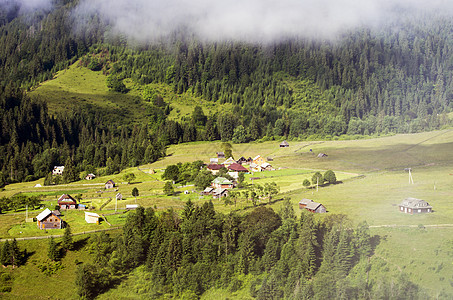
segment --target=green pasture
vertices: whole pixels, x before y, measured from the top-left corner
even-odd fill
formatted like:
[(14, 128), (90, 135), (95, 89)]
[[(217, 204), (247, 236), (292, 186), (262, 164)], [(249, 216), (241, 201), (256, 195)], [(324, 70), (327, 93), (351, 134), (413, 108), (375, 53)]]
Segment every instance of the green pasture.
[(80, 109), (90, 114), (98, 114), (108, 120), (115, 121), (121, 120), (121, 123), (125, 124), (137, 121), (144, 121), (146, 118), (146, 108), (147, 104), (142, 101), (139, 94), (133, 92), (126, 94), (117, 93), (109, 91), (106, 85), (106, 76), (100, 71), (95, 72), (80, 66), (77, 62), (67, 69), (58, 72), (54, 79), (43, 83), (30, 94), (32, 98), (45, 100), (48, 106), (50, 113), (69, 113), (75, 109)]

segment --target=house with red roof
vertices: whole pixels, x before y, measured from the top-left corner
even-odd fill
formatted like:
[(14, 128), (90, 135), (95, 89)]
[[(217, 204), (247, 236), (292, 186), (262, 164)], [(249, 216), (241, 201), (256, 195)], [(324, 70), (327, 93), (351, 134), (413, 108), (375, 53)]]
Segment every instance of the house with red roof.
[(71, 196), (68, 194), (63, 194), (58, 200), (58, 204), (60, 207), (60, 209), (76, 209), (77, 207), (77, 203), (75, 199)]

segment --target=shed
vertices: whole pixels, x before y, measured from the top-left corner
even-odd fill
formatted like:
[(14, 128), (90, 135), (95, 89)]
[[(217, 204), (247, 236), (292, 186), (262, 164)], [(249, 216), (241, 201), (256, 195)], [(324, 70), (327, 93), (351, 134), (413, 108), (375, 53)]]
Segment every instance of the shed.
[(428, 213), (432, 212), (432, 206), (428, 205), (430, 204), (424, 200), (423, 200), (410, 197), (403, 200), (403, 201), (399, 206), (399, 210), (402, 212), (410, 214)]
[(285, 140), (281, 142), (279, 146), (280, 147), (289, 147), (289, 143)]
[(212, 192), (213, 198), (220, 198), (228, 196), (228, 189), (222, 188), (218, 188), (220, 189), (215, 189), (213, 193)]
[(126, 206), (126, 210), (133, 210), (138, 208), (140, 206), (137, 204), (127, 204)]
[(98, 225), (99, 225), (99, 220), (100, 216), (96, 213), (90, 212), (85, 212), (85, 221), (88, 223), (94, 223)]
[(54, 213), (55, 212), (49, 211), (51, 210), (47, 208), (43, 211), (36, 217), (37, 221), (37, 225), (39, 229), (61, 229), (62, 227), (62, 222), (61, 218)]

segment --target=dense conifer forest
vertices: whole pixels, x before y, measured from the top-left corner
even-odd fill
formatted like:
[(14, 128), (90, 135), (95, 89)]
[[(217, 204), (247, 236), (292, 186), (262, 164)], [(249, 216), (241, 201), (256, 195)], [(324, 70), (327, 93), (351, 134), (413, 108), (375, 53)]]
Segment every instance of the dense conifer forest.
[[(165, 154), (165, 145), (200, 140), (223, 140), (242, 142), (279, 137), (291, 138), (332, 137), (343, 135), (372, 135), (392, 133), (407, 133), (436, 129), (451, 124), (447, 114), (452, 110), (451, 101), (453, 82), (452, 74), (451, 19), (431, 16), (415, 21), (405, 19), (373, 30), (365, 28), (345, 33), (335, 41), (298, 38), (260, 44), (235, 41), (208, 42), (199, 40), (193, 35), (181, 33), (148, 44), (135, 42), (110, 31), (109, 23), (94, 15), (82, 27), (71, 13), (78, 1), (54, 1), (53, 7), (22, 14), (17, 6), (4, 3), (0, 15), (0, 95), (2, 126), (0, 137), (1, 179), (3, 183), (28, 180), (48, 175), (52, 165), (65, 164), (69, 158), (77, 171), (87, 171), (102, 167), (107, 174), (126, 167), (154, 161)], [(103, 120), (102, 116), (79, 111), (63, 116), (48, 114), (45, 99), (30, 100), (26, 92), (79, 59), (89, 69), (102, 71), (109, 77), (106, 83), (115, 93), (128, 93), (122, 81), (127, 78), (142, 86), (153, 82), (170, 86), (176, 94), (187, 94), (220, 104), (230, 103), (233, 108), (207, 116), (198, 107), (190, 119), (172, 120), (167, 117), (172, 106), (151, 90), (143, 100), (152, 102), (148, 124), (116, 124)]]

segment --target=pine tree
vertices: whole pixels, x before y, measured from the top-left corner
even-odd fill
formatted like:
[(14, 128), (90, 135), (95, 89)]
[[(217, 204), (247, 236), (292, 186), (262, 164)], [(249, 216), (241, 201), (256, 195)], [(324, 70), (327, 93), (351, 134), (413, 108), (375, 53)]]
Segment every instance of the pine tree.
[(70, 226), (67, 225), (65, 228), (64, 234), (62, 242), (62, 248), (67, 251), (72, 249), (73, 247), (73, 240), (71, 232)]
[(48, 258), (52, 260), (52, 261), (56, 261), (59, 259), (59, 255), (56, 243), (55, 242), (53, 237), (51, 237), (49, 241), (48, 248)]
[(10, 262), (10, 246), (8, 240), (6, 240), (3, 244), (0, 256), (0, 263), (4, 266), (8, 265)]

